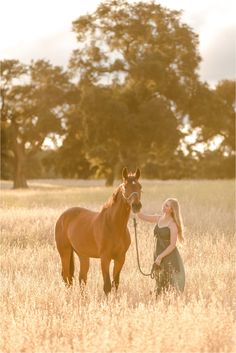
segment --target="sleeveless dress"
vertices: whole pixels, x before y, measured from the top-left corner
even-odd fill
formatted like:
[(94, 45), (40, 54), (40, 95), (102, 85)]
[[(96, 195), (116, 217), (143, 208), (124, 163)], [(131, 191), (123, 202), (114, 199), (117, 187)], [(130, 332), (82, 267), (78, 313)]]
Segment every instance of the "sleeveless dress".
[[(176, 246), (173, 251), (162, 259), (160, 266), (156, 266), (155, 274), (156, 284), (156, 294), (160, 294), (162, 292), (170, 289), (174, 289), (178, 292), (183, 292), (185, 285), (185, 271), (182, 259)], [(155, 250), (154, 255), (154, 262), (159, 254), (161, 254), (170, 244), (170, 231), (169, 227), (159, 227), (157, 223), (154, 229), (154, 235), (156, 242)]]

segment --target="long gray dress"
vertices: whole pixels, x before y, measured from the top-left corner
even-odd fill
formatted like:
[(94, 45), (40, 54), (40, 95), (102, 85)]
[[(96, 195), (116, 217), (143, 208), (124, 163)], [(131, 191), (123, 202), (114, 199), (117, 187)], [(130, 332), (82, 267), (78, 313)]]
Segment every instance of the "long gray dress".
[[(176, 246), (173, 251), (162, 259), (160, 266), (156, 266), (155, 272), (156, 286), (156, 294), (160, 294), (162, 292), (174, 288), (178, 292), (183, 292), (185, 285), (185, 271), (182, 259)], [(154, 235), (156, 239), (156, 243), (154, 255), (154, 262), (158, 255), (164, 251), (170, 244), (170, 231), (169, 227), (159, 227), (157, 223), (154, 229)]]

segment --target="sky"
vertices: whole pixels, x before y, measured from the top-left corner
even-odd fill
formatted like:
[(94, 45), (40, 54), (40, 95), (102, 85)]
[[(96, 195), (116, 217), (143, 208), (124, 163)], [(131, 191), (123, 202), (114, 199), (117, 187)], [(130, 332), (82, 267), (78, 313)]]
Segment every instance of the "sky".
[[(101, 0), (6, 0), (1, 3), (0, 30), (0, 59), (17, 59), (24, 63), (29, 63), (31, 59), (37, 60), (43, 58), (50, 61), (53, 65), (61, 65), (66, 67), (72, 52), (77, 46), (75, 35), (72, 31), (72, 22), (80, 16), (95, 11)], [(200, 0), (196, 1), (190, 0), (161, 0), (156, 2), (167, 8), (178, 10), (183, 10), (182, 20), (190, 26), (199, 36), (200, 43), (199, 50), (202, 60), (199, 73), (202, 80), (207, 81), (212, 88), (221, 79), (235, 79), (236, 63), (235, 51), (236, 49), (236, 33), (235, 24), (236, 4), (236, 0)], [(136, 2), (131, 0), (128, 2)]]

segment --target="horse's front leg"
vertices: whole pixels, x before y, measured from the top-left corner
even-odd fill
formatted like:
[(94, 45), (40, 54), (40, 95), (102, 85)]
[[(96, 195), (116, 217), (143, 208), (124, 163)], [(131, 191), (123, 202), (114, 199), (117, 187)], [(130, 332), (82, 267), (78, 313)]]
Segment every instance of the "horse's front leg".
[(124, 264), (125, 260), (125, 254), (123, 254), (118, 258), (114, 260), (113, 276), (113, 280), (112, 285), (114, 284), (117, 291), (119, 284), (120, 273)]
[(103, 278), (104, 284), (103, 288), (106, 295), (108, 295), (111, 290), (111, 283), (109, 270), (111, 259), (111, 258), (106, 255), (101, 257), (101, 265)]

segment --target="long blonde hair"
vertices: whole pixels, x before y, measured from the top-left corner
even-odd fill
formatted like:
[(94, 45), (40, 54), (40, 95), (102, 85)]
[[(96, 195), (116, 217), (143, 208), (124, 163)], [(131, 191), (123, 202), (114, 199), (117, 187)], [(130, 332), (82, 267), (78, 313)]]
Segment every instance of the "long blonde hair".
[(165, 201), (168, 201), (170, 203), (171, 207), (171, 215), (173, 219), (176, 224), (178, 231), (178, 239), (182, 244), (184, 241), (184, 230), (181, 211), (180, 205), (177, 199), (173, 198), (170, 198)]

